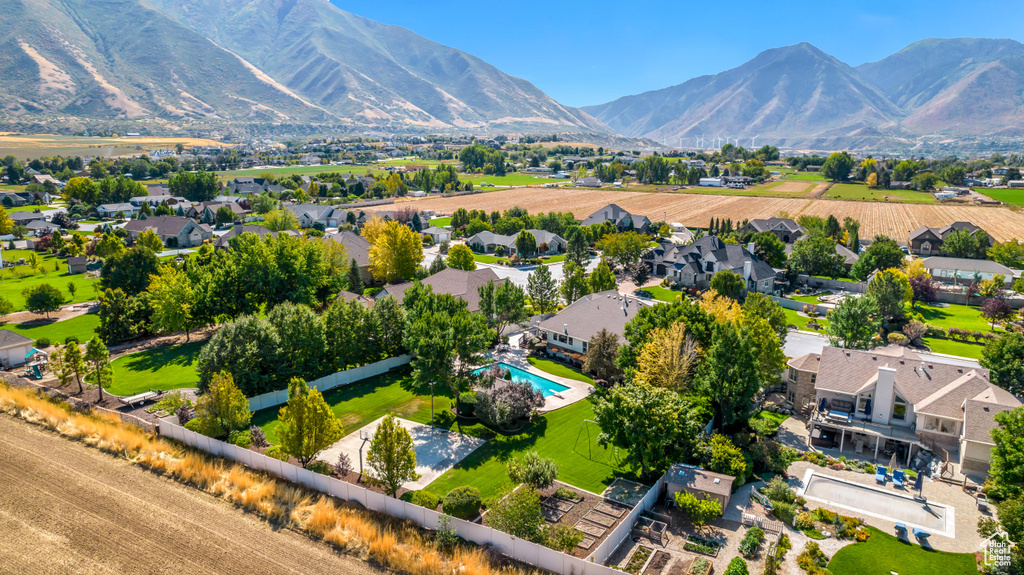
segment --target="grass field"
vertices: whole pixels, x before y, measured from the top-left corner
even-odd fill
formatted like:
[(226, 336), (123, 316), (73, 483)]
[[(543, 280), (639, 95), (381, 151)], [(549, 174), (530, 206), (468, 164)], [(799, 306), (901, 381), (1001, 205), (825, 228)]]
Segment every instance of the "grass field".
[(578, 370), (553, 361), (537, 358), (529, 357), (528, 361), (531, 365), (549, 374), (590, 384), (594, 383), (593, 379)]
[(497, 186), (528, 186), (532, 185), (541, 186), (548, 183), (564, 183), (569, 180), (563, 179), (556, 179), (544, 177), (538, 177), (534, 174), (522, 173), (510, 173), (504, 176), (482, 175), (477, 174), (471, 175), (460, 175), (460, 181), (469, 181), (473, 182), (475, 189), (481, 183), (485, 182)]
[(439, 217), (429, 220), (429, 224), (432, 226), (442, 227), (446, 227), (450, 226), (452, 217)]
[(939, 338), (922, 338), (923, 343), (929, 347), (933, 352), (938, 353), (981, 360), (984, 348), (984, 343), (979, 343), (965, 342)]
[(989, 189), (980, 189), (979, 192), (995, 200), (1009, 204), (1019, 206), (1024, 206), (1024, 189)]
[(54, 344), (63, 344), (66, 338), (73, 336), (77, 337), (80, 343), (84, 343), (93, 337), (100, 324), (100, 320), (98, 314), (86, 314), (58, 322), (37, 322), (17, 324), (8, 324), (3, 327), (34, 340), (48, 339)]
[(785, 176), (785, 180), (792, 181), (803, 181), (826, 182), (829, 180), (818, 172), (795, 172), (791, 171)]
[(114, 383), (108, 390), (112, 395), (129, 396), (151, 390), (167, 390), (196, 387), (198, 380), (195, 364), (199, 352), (205, 342), (191, 342), (187, 344), (162, 347), (122, 356), (112, 362)]
[(677, 301), (683, 292), (669, 289), (659, 286), (651, 286), (643, 288), (644, 290), (649, 292), (657, 300), (670, 303)]
[[(66, 271), (66, 265), (63, 259), (52, 256), (39, 257), (44, 272), (38, 275), (27, 266), (17, 266), (3, 271), (0, 275), (0, 297), (6, 297), (14, 306), (16, 312), (25, 310), (25, 299), (21, 292), (27, 288), (46, 283), (51, 285), (61, 291), (65, 298), (64, 304), (96, 300), (97, 296), (94, 286), (98, 284), (99, 280), (95, 278), (87, 278), (84, 274), (68, 275)], [(69, 282), (74, 284), (76, 288), (75, 294), (72, 298), (67, 288)], [(7, 258), (14, 250), (8, 251), (4, 250), (3, 256)], [(18, 277), (22, 273), (26, 274), (24, 278)], [(59, 269), (54, 271), (55, 263)]]
[(924, 318), (927, 323), (943, 328), (956, 327), (973, 331), (991, 331), (991, 326), (981, 315), (980, 308), (961, 305), (951, 304), (947, 307), (937, 307), (919, 303), (916, 309)]
[(871, 527), (865, 527), (871, 534), (867, 542), (850, 544), (842, 548), (832, 558), (826, 566), (833, 575), (889, 575), (894, 572), (903, 575), (932, 575), (938, 573), (946, 575), (976, 575), (978, 571), (974, 554), (968, 553), (951, 553), (926, 549), (920, 546), (905, 542)]
[(869, 188), (864, 184), (840, 183), (832, 186), (824, 195), (824, 199), (841, 200), (873, 201), (927, 204), (934, 204), (938, 202), (931, 193), (911, 190), (893, 190), (874, 188)]
[[(799, 315), (797, 311), (783, 308), (783, 310), (787, 319), (787, 325), (795, 325), (801, 330), (822, 333), (828, 325), (828, 320), (823, 317), (819, 317), (814, 319)], [(821, 329), (817, 330), (807, 327), (810, 322), (814, 321), (821, 325)]]
[(105, 138), (51, 135), (0, 134), (0, 156), (13, 155), (22, 160), (37, 158), (43, 156), (101, 156), (124, 155), (149, 151), (154, 149), (173, 148), (178, 142), (189, 148), (196, 146), (231, 146), (213, 140), (192, 138), (173, 138), (151, 137), (125, 138)]

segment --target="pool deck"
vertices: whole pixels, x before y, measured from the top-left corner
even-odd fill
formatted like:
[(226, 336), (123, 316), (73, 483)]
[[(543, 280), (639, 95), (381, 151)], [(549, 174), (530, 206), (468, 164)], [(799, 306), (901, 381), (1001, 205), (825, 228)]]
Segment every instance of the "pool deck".
[[(493, 352), (493, 356), (496, 362), (500, 362), (562, 385), (568, 387), (567, 391), (546, 396), (544, 406), (537, 410), (543, 414), (570, 405), (587, 397), (594, 391), (594, 387), (581, 381), (557, 376), (536, 368), (528, 362), (528, 355), (526, 351), (514, 346), (509, 351), (501, 352)], [(514, 336), (512, 341), (518, 341)]]

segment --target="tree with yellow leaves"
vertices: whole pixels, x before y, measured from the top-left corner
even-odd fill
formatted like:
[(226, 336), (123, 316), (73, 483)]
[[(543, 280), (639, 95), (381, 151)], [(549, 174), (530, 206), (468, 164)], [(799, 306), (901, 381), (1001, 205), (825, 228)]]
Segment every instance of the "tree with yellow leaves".
[(653, 330), (648, 341), (642, 348), (637, 364), (637, 371), (634, 379), (655, 386), (682, 392), (689, 387), (697, 363), (699, 348), (692, 336), (688, 333), (684, 323), (678, 322), (667, 328), (658, 328)]
[(867, 176), (866, 183), (869, 188), (878, 188), (878, 177), (877, 173), (872, 172)]
[(373, 276), (378, 280), (390, 282), (412, 278), (423, 259), (422, 241), (418, 235), (406, 226), (396, 221), (388, 221), (379, 233), (375, 233), (370, 250), (370, 269)]
[(702, 294), (699, 304), (701, 308), (718, 322), (738, 322), (742, 316), (742, 312), (741, 308), (737, 302), (731, 298), (720, 295), (716, 290), (709, 290)]
[(387, 221), (375, 214), (364, 224), (361, 234), (364, 239), (371, 244), (375, 244), (377, 238), (385, 228)]

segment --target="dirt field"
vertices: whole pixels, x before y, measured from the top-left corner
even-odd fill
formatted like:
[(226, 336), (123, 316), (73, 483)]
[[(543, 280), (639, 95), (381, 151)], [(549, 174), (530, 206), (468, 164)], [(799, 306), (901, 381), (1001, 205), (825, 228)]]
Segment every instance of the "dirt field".
[(0, 573), (159, 573), (292, 574), (322, 572), (358, 575), (379, 575), (386, 573), (352, 557), (344, 556), (291, 530), (274, 530), (267, 523), (200, 492), (152, 474), (123, 461), (59, 437), (5, 415), (0, 415), (0, 558)]
[[(998, 240), (1024, 237), (1024, 215), (1005, 208), (894, 203), (817, 200), (813, 199), (701, 195), (678, 193), (648, 193), (611, 190), (597, 190), (558, 188), (520, 188), (459, 197), (423, 199), (411, 204), (417, 207), (434, 209), (439, 215), (449, 215), (461, 206), (467, 209), (502, 210), (518, 204), (531, 212), (570, 211), (580, 220), (611, 202), (634, 213), (645, 215), (656, 221), (682, 222), (686, 225), (706, 227), (711, 218), (731, 218), (733, 222), (756, 218), (767, 218), (784, 211), (794, 218), (805, 214), (825, 217), (832, 214), (841, 219), (850, 216), (860, 221), (862, 239), (881, 233), (899, 240), (905, 240), (909, 232), (923, 225), (942, 226), (957, 221), (970, 221), (982, 227)], [(376, 209), (389, 210), (392, 206), (382, 206)]]

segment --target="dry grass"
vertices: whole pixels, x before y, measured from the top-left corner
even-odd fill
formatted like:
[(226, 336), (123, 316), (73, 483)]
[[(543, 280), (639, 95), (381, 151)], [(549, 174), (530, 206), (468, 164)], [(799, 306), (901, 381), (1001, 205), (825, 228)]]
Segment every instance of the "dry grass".
[[(598, 190), (563, 188), (517, 188), (492, 192), (447, 198), (430, 198), (418, 200), (412, 205), (420, 209), (432, 208), (440, 215), (449, 215), (459, 208), (499, 211), (518, 205), (532, 212), (571, 211), (577, 219), (583, 219), (609, 203), (614, 203), (631, 212), (647, 216), (655, 221), (680, 222), (692, 227), (706, 227), (712, 218), (728, 218), (737, 223), (744, 219), (767, 218), (784, 211), (794, 218), (802, 215), (852, 217), (861, 223), (860, 238), (869, 238), (877, 234), (885, 234), (896, 239), (905, 239), (909, 232), (921, 226), (943, 226), (956, 221), (971, 221), (983, 227), (997, 240), (1024, 237), (1024, 215), (1004, 207), (987, 207), (854, 201), (840, 201), (800, 198), (749, 197), (745, 196), (675, 193), (651, 193), (604, 189)], [(365, 208), (370, 211), (393, 209), (387, 206)]]
[(343, 502), (249, 469), (148, 434), (139, 428), (122, 423), (114, 416), (78, 413), (31, 392), (0, 385), (0, 412), (7, 413), (52, 430), (66, 437), (127, 459), (154, 472), (169, 476), (225, 500), (274, 522), (301, 530), (336, 547), (346, 553), (370, 560), (387, 569), (410, 575), (531, 575), (535, 572), (515, 565), (495, 563), (481, 548), (467, 545), (458, 547), (450, 553), (438, 550), (432, 543), (432, 537), (413, 523), (366, 510), (355, 503)]

